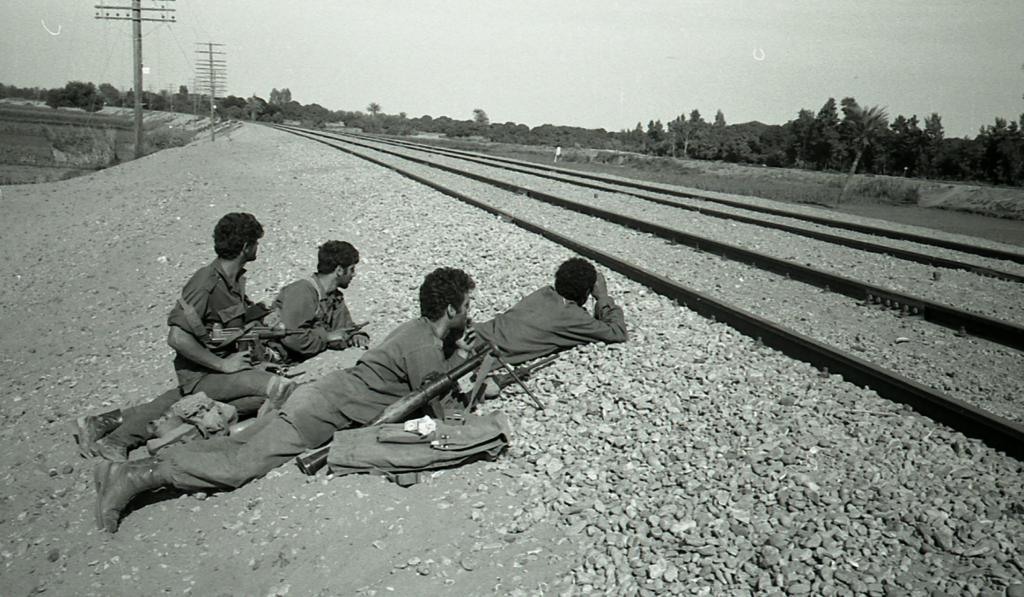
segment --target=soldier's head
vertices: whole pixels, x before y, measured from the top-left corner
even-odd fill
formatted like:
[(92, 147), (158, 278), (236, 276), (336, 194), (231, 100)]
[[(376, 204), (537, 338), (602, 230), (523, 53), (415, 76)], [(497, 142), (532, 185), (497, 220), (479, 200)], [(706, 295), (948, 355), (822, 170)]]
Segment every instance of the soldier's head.
[(259, 240), (264, 234), (263, 228), (256, 218), (250, 213), (243, 213), (235, 212), (224, 215), (217, 223), (213, 235), (215, 252), (219, 258), (231, 260), (243, 255), (243, 262), (253, 261), (257, 257)]
[(591, 263), (581, 258), (570, 258), (561, 264), (555, 273), (555, 291), (564, 298), (582, 306), (589, 297), (597, 278), (596, 270)]
[(332, 240), (321, 245), (318, 250), (318, 256), (317, 273), (321, 275), (336, 274), (336, 282), (338, 287), (347, 288), (354, 276), (359, 259), (359, 253), (350, 243), (342, 241)]
[(451, 322), (450, 328), (465, 328), (467, 324), (472, 292), (475, 288), (475, 283), (469, 275), (462, 270), (454, 268), (443, 267), (435, 270), (426, 276), (419, 290), (419, 296), (421, 315), (434, 322), (447, 315)]

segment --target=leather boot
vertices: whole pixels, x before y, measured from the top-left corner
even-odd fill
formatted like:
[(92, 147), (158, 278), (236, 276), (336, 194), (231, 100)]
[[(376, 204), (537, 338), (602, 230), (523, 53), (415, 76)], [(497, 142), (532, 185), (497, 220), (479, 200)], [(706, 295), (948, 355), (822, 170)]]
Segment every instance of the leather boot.
[(126, 462), (128, 459), (128, 448), (119, 442), (110, 437), (104, 437), (93, 443), (93, 454), (109, 461), (118, 462)]
[(74, 424), (73, 434), (81, 456), (87, 458), (95, 455), (95, 443), (122, 424), (123, 418), (121, 409), (116, 409), (104, 413), (79, 417)]
[(99, 529), (112, 533), (117, 531), (122, 511), (137, 495), (147, 491), (170, 485), (170, 479), (166, 472), (165, 464), (156, 459), (151, 458), (124, 463), (102, 461), (95, 466), (94, 479), (97, 493), (96, 520)]

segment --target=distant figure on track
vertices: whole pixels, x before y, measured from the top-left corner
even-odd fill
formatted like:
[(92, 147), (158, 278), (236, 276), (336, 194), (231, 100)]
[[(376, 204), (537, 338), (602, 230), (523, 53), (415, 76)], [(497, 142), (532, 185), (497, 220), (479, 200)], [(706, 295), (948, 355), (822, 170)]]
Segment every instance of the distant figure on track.
[(556, 146), (554, 154), (554, 163), (558, 162), (562, 155), (562, 149), (560, 145)]

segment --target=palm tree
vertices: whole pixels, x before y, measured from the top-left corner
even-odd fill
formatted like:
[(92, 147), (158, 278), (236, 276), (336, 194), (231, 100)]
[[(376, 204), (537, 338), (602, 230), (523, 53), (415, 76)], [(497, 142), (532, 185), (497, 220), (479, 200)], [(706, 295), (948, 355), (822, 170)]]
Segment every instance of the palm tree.
[(381, 107), (377, 102), (372, 102), (367, 106), (367, 110), (374, 118), (381, 111)]
[(888, 117), (885, 109), (878, 106), (865, 109), (854, 103), (844, 108), (845, 116), (844, 123), (851, 132), (851, 144), (855, 152), (855, 156), (847, 179), (837, 201), (837, 205), (845, 199), (857, 168), (865, 150), (869, 148), (878, 136), (885, 131), (888, 125)]

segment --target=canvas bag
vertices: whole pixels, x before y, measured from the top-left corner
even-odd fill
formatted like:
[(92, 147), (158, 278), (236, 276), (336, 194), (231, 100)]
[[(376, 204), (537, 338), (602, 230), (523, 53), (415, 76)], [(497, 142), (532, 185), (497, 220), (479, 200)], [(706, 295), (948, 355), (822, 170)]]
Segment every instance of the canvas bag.
[(327, 462), (332, 473), (339, 475), (358, 473), (379, 473), (391, 477), (402, 485), (413, 484), (416, 479), (415, 473), (458, 466), (467, 462), (483, 458), (494, 459), (507, 447), (512, 432), (505, 414), (498, 412), (485, 415), (467, 415), (462, 424), (437, 421), (435, 430), (423, 438), (416, 431), (406, 431), (401, 423), (337, 431), (329, 451)]

